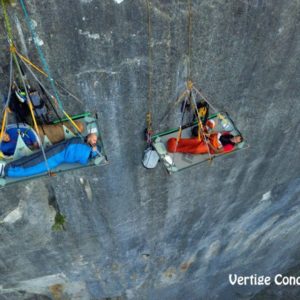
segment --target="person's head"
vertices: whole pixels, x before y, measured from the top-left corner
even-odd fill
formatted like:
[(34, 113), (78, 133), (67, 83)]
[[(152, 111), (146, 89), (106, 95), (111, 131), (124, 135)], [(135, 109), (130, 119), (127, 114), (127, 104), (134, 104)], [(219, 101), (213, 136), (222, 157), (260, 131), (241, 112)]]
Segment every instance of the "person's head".
[(223, 134), (222, 136), (221, 134), (220, 141), (223, 146), (224, 146), (228, 144), (230, 144), (234, 146), (235, 145), (243, 141), (243, 139), (241, 135), (234, 136), (230, 134)]
[(86, 140), (87, 144), (88, 144), (94, 147), (95, 146), (96, 146), (98, 138), (96, 134), (95, 133), (91, 133), (86, 136)]
[(236, 135), (238, 136), (234, 136), (231, 138), (231, 142), (233, 142), (235, 144), (241, 143), (243, 140), (242, 136), (240, 135)]
[(10, 138), (9, 133), (8, 135), (5, 131), (3, 134), (3, 142), (9, 142), (10, 140)]

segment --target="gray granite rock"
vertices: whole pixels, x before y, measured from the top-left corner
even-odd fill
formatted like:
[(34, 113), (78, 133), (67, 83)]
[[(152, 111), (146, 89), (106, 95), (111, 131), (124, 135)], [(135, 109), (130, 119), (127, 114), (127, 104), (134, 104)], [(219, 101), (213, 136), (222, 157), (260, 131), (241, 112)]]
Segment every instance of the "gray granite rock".
[[(162, 165), (151, 171), (142, 168), (141, 161), (144, 148), (143, 133), (147, 108), (148, 82), (148, 53), (147, 2), (134, 0), (55, 0), (43, 1), (27, 0), (26, 4), (53, 77), (62, 82), (83, 100), (83, 104), (62, 96), (67, 111), (73, 113), (85, 110), (97, 110), (110, 165), (103, 167), (75, 171), (57, 177), (26, 182), (0, 190), (0, 237), (0, 299), (167, 299), (274, 299), (277, 294), (299, 298), (299, 291), (293, 288), (254, 286), (239, 287), (229, 285), (228, 274), (235, 273), (242, 275), (259, 274), (273, 276), (278, 273), (287, 274), (299, 272), (299, 205), (300, 201), (299, 128), (299, 73), (300, 34), (299, 1), (259, 0), (192, 0), (191, 76), (194, 82), (209, 98), (218, 109), (228, 111), (250, 144), (251, 148), (214, 161), (212, 165), (203, 164), (168, 177)], [(151, 0), (153, 59), (153, 96), (151, 105), (154, 129), (159, 130), (179, 125), (179, 108), (174, 108), (164, 123), (159, 123), (184, 86), (188, 75), (188, 1), (165, 1)], [(8, 8), (17, 47), (40, 66), (40, 61), (24, 19), (20, 4), (16, 3)], [(9, 54), (4, 31), (0, 31), (1, 91), (7, 94), (7, 78)], [(67, 219), (64, 231), (52, 231), (57, 206)]]

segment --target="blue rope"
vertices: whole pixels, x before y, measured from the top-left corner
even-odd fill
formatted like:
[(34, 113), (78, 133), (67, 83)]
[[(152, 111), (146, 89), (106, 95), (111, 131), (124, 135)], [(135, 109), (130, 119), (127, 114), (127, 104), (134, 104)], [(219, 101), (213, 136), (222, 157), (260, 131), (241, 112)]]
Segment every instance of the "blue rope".
[(40, 59), (42, 63), (44, 69), (48, 76), (53, 92), (61, 110), (64, 111), (63, 106), (61, 101), (57, 90), (55, 86), (54, 81), (51, 75), (50, 70), (42, 50), (37, 41), (39, 39), (38, 38), (31, 20), (28, 14), (25, 4), (23, 0), (20, 0), (20, 1), (27, 25), (31, 33), (32, 37), (33, 40), (39, 54)]

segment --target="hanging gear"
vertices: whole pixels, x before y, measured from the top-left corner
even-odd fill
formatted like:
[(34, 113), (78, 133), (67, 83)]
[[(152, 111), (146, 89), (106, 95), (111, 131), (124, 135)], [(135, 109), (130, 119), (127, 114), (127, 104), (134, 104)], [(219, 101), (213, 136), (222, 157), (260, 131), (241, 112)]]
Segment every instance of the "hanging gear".
[[(197, 108), (196, 108), (200, 119), (203, 126), (206, 126), (209, 114), (209, 107), (208, 103), (204, 100), (199, 101), (201, 102), (197, 102)], [(199, 134), (199, 125), (192, 127), (192, 136), (197, 137)], [(197, 121), (197, 114), (195, 111), (193, 121)]]
[(156, 150), (151, 146), (144, 151), (144, 155), (143, 158), (142, 163), (145, 168), (150, 169), (155, 168), (157, 165), (159, 160), (159, 156)]
[[(19, 117), (23, 122), (28, 121), (30, 113), (29, 108), (28, 110), (28, 105), (26, 102), (26, 92), (23, 90), (18, 89), (12, 92), (12, 98), (10, 102), (10, 109), (19, 116)], [(38, 123), (48, 123), (50, 122), (48, 114), (49, 114), (48, 108), (45, 101), (44, 100), (40, 95), (38, 91), (34, 90), (30, 89), (32, 90), (29, 90), (29, 97), (32, 103), (33, 108), (35, 116), (38, 120)], [(15, 100), (17, 99), (18, 101)]]
[[(205, 124), (208, 118), (209, 114), (209, 106), (207, 102), (204, 101), (206, 100), (201, 100), (201, 101), (197, 103), (197, 108), (199, 116), (200, 117), (203, 124)], [(198, 119), (197, 118), (196, 114), (194, 117), (194, 120)]]

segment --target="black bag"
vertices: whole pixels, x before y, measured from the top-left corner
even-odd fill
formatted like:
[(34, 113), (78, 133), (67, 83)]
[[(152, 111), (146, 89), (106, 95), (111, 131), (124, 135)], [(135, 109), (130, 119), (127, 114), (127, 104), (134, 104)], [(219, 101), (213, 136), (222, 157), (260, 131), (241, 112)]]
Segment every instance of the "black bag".
[[(202, 100), (201, 101), (197, 103), (197, 108), (198, 114), (203, 125), (204, 127), (208, 119), (209, 113), (209, 105), (206, 101)], [(192, 128), (192, 136), (197, 137), (198, 135), (198, 126), (196, 126)], [(195, 111), (193, 121), (199, 120), (198, 119), (198, 117)]]
[[(31, 124), (30, 119), (31, 121), (31, 114), (28, 105), (25, 91), (21, 90), (12, 91), (9, 107), (15, 114), (17, 122), (23, 122)], [(40, 95), (37, 90), (30, 90), (29, 95), (33, 108), (35, 116), (39, 122), (46, 123), (49, 121), (48, 114), (48, 108), (46, 103)]]

